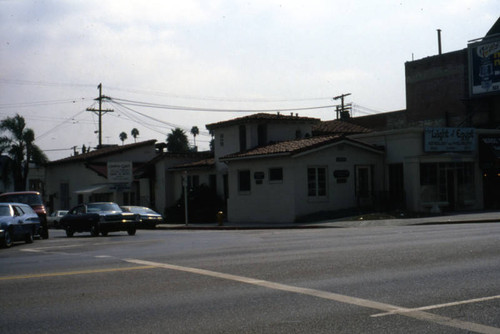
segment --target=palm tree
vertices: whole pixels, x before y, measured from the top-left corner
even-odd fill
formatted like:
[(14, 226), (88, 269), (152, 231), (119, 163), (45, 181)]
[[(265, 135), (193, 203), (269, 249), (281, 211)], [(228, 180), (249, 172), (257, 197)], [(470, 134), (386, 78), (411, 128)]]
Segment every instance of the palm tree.
[(134, 140), (134, 142), (136, 142), (136, 138), (137, 138), (139, 134), (139, 130), (137, 128), (133, 128), (131, 131), (131, 135), (133, 136)]
[(0, 122), (0, 130), (8, 133), (0, 137), (0, 153), (7, 152), (13, 161), (14, 186), (16, 191), (20, 191), (25, 190), (29, 171), (29, 163), (34, 163), (40, 165), (48, 162), (48, 158), (38, 146), (34, 144), (35, 138), (34, 130), (26, 127), (26, 123), (23, 117), (17, 114), (13, 117), (8, 117)]
[(124, 142), (127, 138), (127, 134), (125, 132), (121, 132), (119, 136), (119, 137), (122, 142), (122, 146), (124, 143)]
[(188, 152), (189, 150), (189, 143), (185, 131), (179, 128), (174, 128), (176, 129), (172, 129), (170, 134), (168, 134), (167, 139), (167, 150), (170, 152), (177, 153), (181, 153)]
[(194, 138), (194, 146), (196, 149), (196, 137), (199, 133), (199, 130), (197, 126), (193, 126), (190, 131)]

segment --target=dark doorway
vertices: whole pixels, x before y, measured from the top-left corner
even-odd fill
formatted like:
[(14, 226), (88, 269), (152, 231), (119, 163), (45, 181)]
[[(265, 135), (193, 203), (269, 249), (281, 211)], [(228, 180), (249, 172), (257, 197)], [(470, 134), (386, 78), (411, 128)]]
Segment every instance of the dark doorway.
[(484, 208), (488, 210), (496, 210), (500, 209), (500, 169), (489, 169), (483, 171), (483, 190), (484, 204)]
[(388, 204), (389, 208), (395, 210), (402, 209), (406, 209), (406, 204), (404, 186), (404, 171), (402, 162), (397, 164), (389, 164), (389, 199)]

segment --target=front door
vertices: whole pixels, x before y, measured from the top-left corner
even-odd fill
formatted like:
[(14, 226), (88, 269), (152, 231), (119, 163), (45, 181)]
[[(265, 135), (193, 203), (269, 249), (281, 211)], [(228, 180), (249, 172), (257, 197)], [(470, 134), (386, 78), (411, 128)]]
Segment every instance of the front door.
[(373, 199), (372, 192), (373, 194), (372, 183), (372, 166), (368, 165), (359, 165), (355, 167), (356, 189), (356, 193), (357, 203), (359, 207), (371, 206), (373, 203)]

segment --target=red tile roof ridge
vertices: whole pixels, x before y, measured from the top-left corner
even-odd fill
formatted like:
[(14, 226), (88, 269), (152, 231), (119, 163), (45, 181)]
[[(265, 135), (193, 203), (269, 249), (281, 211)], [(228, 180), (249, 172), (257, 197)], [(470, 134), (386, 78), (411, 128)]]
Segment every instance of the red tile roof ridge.
[(211, 130), (219, 127), (245, 123), (255, 121), (276, 121), (299, 122), (303, 122), (305, 121), (315, 123), (321, 122), (319, 118), (315, 118), (302, 116), (298, 116), (298, 114), (294, 114), (288, 115), (279, 113), (275, 114), (267, 113), (259, 113), (250, 115), (219, 122), (208, 124), (206, 126), (207, 129)]
[(344, 139), (345, 137), (338, 135), (327, 135), (323, 136), (317, 136), (306, 138), (279, 142), (255, 148), (245, 152), (241, 152), (230, 154), (219, 159), (223, 160), (225, 159), (242, 158), (270, 155), (283, 154), (294, 154), (318, 147)]
[(71, 162), (85, 161), (104, 156), (112, 154), (143, 146), (153, 145), (157, 142), (156, 138), (151, 140), (135, 143), (124, 145), (116, 145), (105, 147), (88, 152), (53, 161), (48, 162), (47, 165), (58, 164), (62, 163)]

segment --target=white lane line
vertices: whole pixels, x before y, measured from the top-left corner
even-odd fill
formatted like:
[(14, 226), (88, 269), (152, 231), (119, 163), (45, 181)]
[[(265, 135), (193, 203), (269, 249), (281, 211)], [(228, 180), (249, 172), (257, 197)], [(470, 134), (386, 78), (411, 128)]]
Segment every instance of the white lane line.
[(500, 334), (500, 328), (493, 327), (459, 320), (417, 310), (404, 308), (397, 306), (359, 298), (318, 290), (293, 286), (241, 276), (201, 269), (176, 265), (165, 263), (161, 263), (136, 259), (123, 259), (125, 262), (157, 267), (207, 276), (217, 278), (230, 280), (277, 290), (296, 293), (363, 307), (386, 312), (395, 312), (402, 316), (413, 318), (418, 320), (431, 322), (442, 325), (485, 334)]
[(495, 296), (485, 297), (461, 301), (447, 303), (432, 305), (415, 308), (405, 308), (388, 312), (371, 315), (371, 317), (380, 317), (390, 315), (398, 314), (406, 312), (417, 311), (422, 311), (435, 309), (456, 306), (466, 304), (483, 302), (491, 300), (500, 299), (500, 294)]

